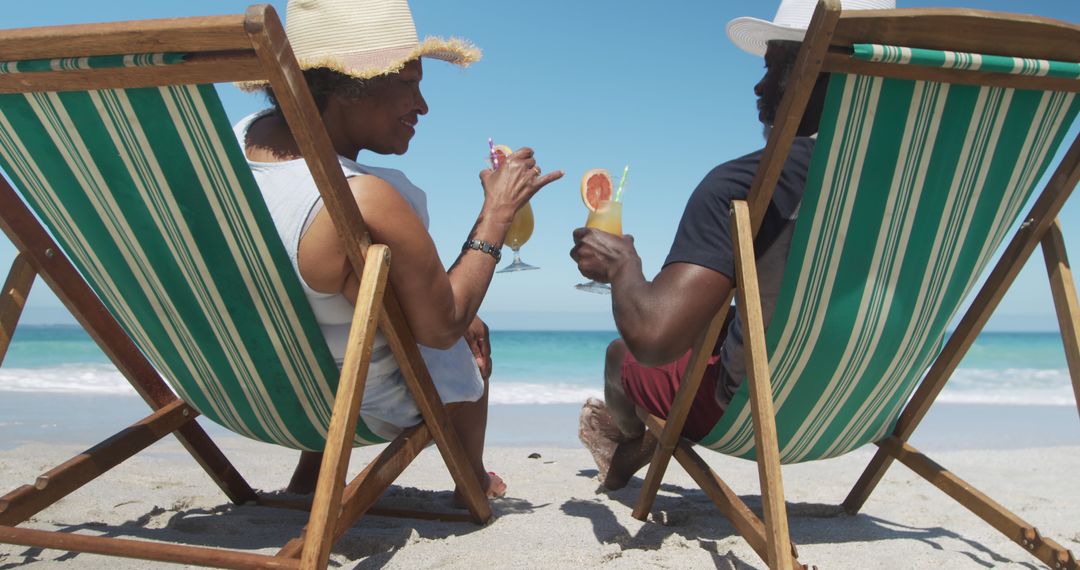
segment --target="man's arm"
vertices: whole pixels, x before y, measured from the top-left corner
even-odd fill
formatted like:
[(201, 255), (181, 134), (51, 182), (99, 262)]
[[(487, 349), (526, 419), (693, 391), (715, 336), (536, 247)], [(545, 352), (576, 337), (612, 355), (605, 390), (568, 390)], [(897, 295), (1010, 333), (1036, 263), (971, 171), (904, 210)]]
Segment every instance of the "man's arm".
[(615, 236), (598, 230), (580, 228), (574, 232), (575, 246), (570, 253), (584, 276), (598, 281), (611, 283), (613, 313), (620, 335), (635, 358), (645, 365), (658, 365), (676, 360), (692, 347), (698, 336), (727, 298), (733, 280), (721, 273), (692, 263), (670, 263), (651, 281), (646, 280), (641, 269), (641, 260), (634, 247), (632, 236)]

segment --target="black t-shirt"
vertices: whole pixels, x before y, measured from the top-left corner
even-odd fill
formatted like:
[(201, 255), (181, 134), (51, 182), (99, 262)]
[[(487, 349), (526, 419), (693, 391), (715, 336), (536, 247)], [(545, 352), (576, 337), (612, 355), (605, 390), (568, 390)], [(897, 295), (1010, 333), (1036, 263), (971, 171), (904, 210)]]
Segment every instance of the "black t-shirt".
[[(730, 214), (732, 201), (746, 198), (764, 151), (759, 151), (723, 164), (713, 169), (696, 188), (688, 202), (665, 265), (681, 262), (696, 264), (720, 272), (735, 281)], [(768, 326), (774, 312), (799, 208), (805, 187), (816, 138), (798, 137), (793, 144), (761, 226), (754, 242), (764, 324)], [(740, 318), (733, 318), (720, 351), (721, 374), (717, 379), (716, 401), (725, 408), (746, 374)]]
[[(707, 174), (691, 195), (679, 225), (669, 254), (664, 265), (679, 262), (691, 263), (713, 269), (735, 280), (730, 218), (732, 200), (745, 200), (764, 150), (760, 150), (720, 165)], [(805, 186), (815, 139), (808, 137), (797, 137), (794, 141), (784, 168), (778, 181), (766, 219), (755, 240), (755, 246), (760, 251), (775, 239), (775, 234), (783, 229), (783, 220), (793, 220), (796, 216)]]

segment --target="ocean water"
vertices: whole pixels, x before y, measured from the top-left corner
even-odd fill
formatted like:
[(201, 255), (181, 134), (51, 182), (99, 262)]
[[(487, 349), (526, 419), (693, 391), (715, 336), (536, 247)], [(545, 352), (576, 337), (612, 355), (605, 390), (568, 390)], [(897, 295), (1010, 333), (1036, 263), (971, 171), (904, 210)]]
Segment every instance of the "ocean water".
[[(521, 404), (537, 406), (580, 403), (587, 397), (601, 397), (604, 348), (618, 335), (613, 331), (529, 331), (492, 331), (494, 371), (491, 390), (491, 403), (495, 405)], [(1073, 392), (1060, 339), (1055, 333), (1020, 333), (988, 332), (981, 335), (944, 390), (938, 401), (964, 404), (1039, 405), (1074, 406)], [(127, 382), (81, 328), (74, 326), (19, 326), (0, 370), (0, 392), (57, 393), (92, 395), (135, 394)]]

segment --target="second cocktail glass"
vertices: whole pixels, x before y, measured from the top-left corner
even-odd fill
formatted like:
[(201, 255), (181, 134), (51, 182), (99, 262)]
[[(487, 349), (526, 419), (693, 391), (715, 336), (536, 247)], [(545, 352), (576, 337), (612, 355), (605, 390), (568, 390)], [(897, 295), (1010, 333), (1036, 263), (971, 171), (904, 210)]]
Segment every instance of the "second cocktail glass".
[[(622, 203), (610, 200), (602, 200), (597, 208), (589, 213), (586, 223), (586, 227), (600, 230), (618, 236), (622, 235), (621, 215), (622, 211)], [(611, 294), (610, 285), (590, 280), (575, 286), (578, 290), (601, 294)]]
[[(495, 272), (501, 273), (540, 269), (535, 266), (523, 262), (520, 257), (519, 250), (530, 238), (534, 228), (534, 217), (530, 203), (526, 202), (515, 214), (505, 239), (504, 245), (509, 246), (513, 252), (514, 258), (511, 264)], [(494, 145), (491, 139), (489, 139), (490, 154), (489, 158), (491, 167), (497, 170), (514, 151), (505, 145)]]
[(499, 273), (538, 269), (540, 268), (523, 262), (520, 257), (519, 250), (530, 238), (534, 228), (534, 220), (533, 213), (530, 203), (526, 202), (516, 213), (506, 236), (504, 245), (509, 246), (514, 254), (513, 262), (508, 266), (497, 271)]

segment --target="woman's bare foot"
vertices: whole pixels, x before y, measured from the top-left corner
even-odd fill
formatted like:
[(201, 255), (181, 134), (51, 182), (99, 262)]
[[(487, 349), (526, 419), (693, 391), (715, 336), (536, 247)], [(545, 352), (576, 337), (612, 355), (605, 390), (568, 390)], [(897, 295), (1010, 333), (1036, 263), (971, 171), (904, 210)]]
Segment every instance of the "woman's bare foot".
[(618, 430), (605, 405), (602, 401), (590, 398), (582, 408), (579, 426), (579, 438), (592, 455), (598, 467), (598, 478), (603, 486), (611, 491), (625, 487), (636, 472), (650, 461), (656, 442), (655, 438), (647, 434), (642, 437), (629, 439)]
[(488, 498), (500, 498), (505, 496), (508, 486), (501, 477), (494, 472), (487, 472), (488, 482), (486, 494)]
[[(508, 487), (504, 480), (494, 472), (489, 471), (485, 475), (484, 481), (481, 482), (488, 499), (504, 497)], [(467, 504), (459, 489), (455, 489), (453, 497), (452, 503), (455, 508), (467, 508)]]

